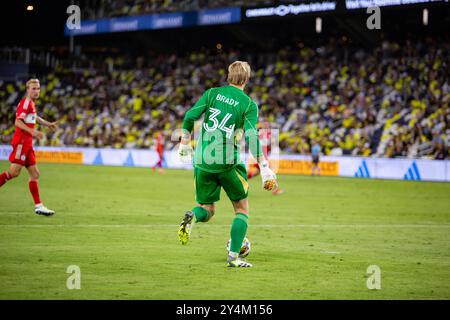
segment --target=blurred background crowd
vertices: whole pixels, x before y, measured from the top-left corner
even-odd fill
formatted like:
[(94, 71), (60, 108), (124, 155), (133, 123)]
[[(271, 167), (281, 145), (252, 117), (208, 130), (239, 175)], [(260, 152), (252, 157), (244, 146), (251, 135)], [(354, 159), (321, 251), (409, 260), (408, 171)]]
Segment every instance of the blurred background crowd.
[[(405, 24), (395, 25), (398, 16), (384, 14), (384, 28), (390, 37), (362, 29), (352, 29), (349, 17), (329, 17), (327, 35), (318, 35), (308, 28), (313, 25), (314, 17), (281, 21), (250, 23), (229, 26), (163, 31), (127, 33), (76, 38), (81, 48), (62, 58), (42, 72), (35, 72), (41, 82), (41, 95), (37, 107), (40, 115), (51, 121), (59, 120), (59, 129), (55, 132), (46, 131), (45, 139), (38, 142), (42, 145), (125, 148), (153, 148), (155, 136), (163, 132), (169, 150), (177, 143), (171, 140), (172, 131), (180, 127), (185, 113), (208, 88), (225, 85), (227, 66), (235, 60), (247, 60), (252, 68), (252, 78), (245, 91), (259, 104), (261, 125), (277, 129), (281, 153), (311, 154), (311, 145), (319, 144), (324, 155), (345, 155), (449, 159), (450, 137), (450, 44), (448, 32), (434, 33), (418, 26), (413, 9), (407, 19), (424, 34), (407, 33)], [(253, 1), (161, 0), (79, 0), (83, 14), (97, 18), (114, 16), (189, 10), (227, 6), (281, 4), (287, 1), (257, 0)], [(0, 79), (0, 144), (10, 144), (14, 131), (15, 107), (25, 93), (26, 77), (19, 79)], [(19, 49), (6, 51), (2, 48), (0, 60), (30, 60), (30, 53)], [(102, 46), (106, 44), (108, 50), (92, 53), (88, 49)], [(365, 25), (365, 15), (356, 25)], [(48, 62), (49, 55), (36, 57)], [(179, 43), (170, 40), (175, 35)], [(435, 19), (438, 26), (443, 20)]]
[[(246, 91), (259, 104), (261, 121), (269, 121), (272, 128), (278, 129), (281, 152), (308, 154), (314, 142), (318, 142), (326, 155), (360, 155), (367, 156), (448, 158), (450, 130), (450, 96), (449, 69), (450, 45), (431, 38), (418, 42), (399, 43), (386, 41), (371, 51), (345, 46), (345, 39), (333, 39), (319, 47), (309, 47), (302, 44), (284, 47), (273, 53), (241, 55), (237, 50), (218, 50), (190, 52), (182, 56), (160, 54), (155, 56), (118, 56), (96, 59), (86, 56), (71, 65), (62, 64), (51, 73), (41, 79), (41, 96), (37, 109), (43, 117), (60, 121), (60, 128), (54, 133), (48, 132), (45, 139), (39, 142), (44, 145), (128, 148), (150, 148), (156, 133), (162, 131), (168, 136), (180, 126), (184, 115), (206, 89), (226, 84), (226, 66), (235, 59), (247, 59), (253, 68), (252, 80)], [(0, 82), (0, 143), (9, 143), (14, 130), (14, 109), (25, 91), (24, 82)]]
[(298, 0), (253, 0), (249, 1), (241, 0), (81, 0), (76, 2), (84, 8), (83, 13), (85, 19), (98, 19), (108, 17), (133, 16), (157, 13), (191, 11), (236, 6), (245, 6), (273, 5), (302, 2)]

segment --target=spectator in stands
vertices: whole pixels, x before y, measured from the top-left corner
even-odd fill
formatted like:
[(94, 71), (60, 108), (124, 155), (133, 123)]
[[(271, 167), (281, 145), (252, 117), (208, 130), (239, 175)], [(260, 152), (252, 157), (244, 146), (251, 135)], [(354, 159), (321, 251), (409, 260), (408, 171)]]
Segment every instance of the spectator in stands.
[[(305, 45), (286, 47), (268, 54), (247, 54), (244, 58), (250, 62), (255, 72), (248, 94), (260, 105), (260, 114), (280, 128), (280, 148), (281, 152), (311, 154), (311, 141), (320, 141), (323, 155), (384, 156), (448, 158), (450, 127), (450, 86), (447, 72), (450, 61), (450, 43), (429, 38), (424, 41), (399, 43), (386, 41), (382, 46), (367, 50), (349, 48), (332, 39), (318, 48), (310, 48)], [(86, 56), (61, 64), (53, 73), (41, 78), (42, 99), (37, 103), (49, 119), (62, 119), (58, 130), (39, 142), (44, 145), (131, 148), (148, 148), (153, 146), (152, 135), (158, 131), (172, 131), (180, 125), (186, 110), (190, 108), (206, 87), (219, 86), (228, 62), (241, 56), (236, 50), (215, 52), (211, 51), (190, 52), (183, 56), (161, 54), (142, 57), (116, 54), (112, 57)], [(0, 82), (0, 143), (9, 143), (14, 128), (10, 110), (14, 108), (24, 87), (23, 82)], [(433, 142), (439, 136), (443, 143)], [(349, 59), (342, 59), (345, 50)]]
[(432, 155), (433, 159), (438, 160), (443, 160), (448, 158), (448, 149), (445, 145), (443, 141), (440, 137), (436, 137), (433, 141), (433, 146)]

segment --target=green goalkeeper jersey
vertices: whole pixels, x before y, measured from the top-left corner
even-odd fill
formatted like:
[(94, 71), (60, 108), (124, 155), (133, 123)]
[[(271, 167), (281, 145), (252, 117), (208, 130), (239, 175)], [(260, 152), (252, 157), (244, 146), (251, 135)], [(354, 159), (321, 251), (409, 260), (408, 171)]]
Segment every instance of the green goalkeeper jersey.
[(241, 90), (231, 85), (208, 89), (194, 106), (186, 113), (183, 124), (183, 129), (191, 133), (194, 126), (194, 122), (204, 115), (204, 119), (202, 124), (201, 133), (198, 139), (194, 159), (194, 166), (201, 170), (214, 173), (224, 172), (241, 163), (239, 150), (241, 138), (245, 135), (246, 142), (249, 146), (250, 151), (255, 158), (262, 156), (262, 152), (258, 137), (257, 127), (258, 117), (258, 107), (254, 101)]

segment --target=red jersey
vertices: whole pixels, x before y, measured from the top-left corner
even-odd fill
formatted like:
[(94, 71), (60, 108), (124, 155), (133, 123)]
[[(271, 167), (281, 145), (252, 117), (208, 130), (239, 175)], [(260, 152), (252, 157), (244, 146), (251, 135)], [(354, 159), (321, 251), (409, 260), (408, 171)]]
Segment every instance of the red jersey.
[(268, 153), (270, 152), (271, 148), (271, 130), (269, 129), (260, 129), (259, 132), (259, 138), (261, 145), (262, 151), (266, 158), (268, 157)]
[[(21, 118), (29, 128), (34, 129), (36, 124), (37, 115), (35, 105), (31, 99), (27, 98), (22, 98), (17, 107), (16, 114), (16, 120)], [(29, 133), (17, 127), (16, 128), (12, 141), (12, 144), (32, 145), (32, 135)]]
[(164, 151), (164, 139), (163, 135), (159, 134), (156, 139), (156, 151), (160, 154), (162, 154)]

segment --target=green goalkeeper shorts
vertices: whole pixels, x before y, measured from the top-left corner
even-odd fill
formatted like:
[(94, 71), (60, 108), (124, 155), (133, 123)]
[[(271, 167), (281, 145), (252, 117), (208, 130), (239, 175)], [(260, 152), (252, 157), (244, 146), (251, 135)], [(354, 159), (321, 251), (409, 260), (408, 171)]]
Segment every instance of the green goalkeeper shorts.
[(231, 201), (239, 201), (245, 199), (248, 195), (248, 186), (246, 169), (244, 164), (239, 164), (228, 171), (217, 173), (212, 173), (200, 170), (199, 168), (194, 168), (194, 174), (196, 194), (196, 201), (200, 204), (210, 204), (220, 200), (221, 187), (223, 187), (228, 196)]

